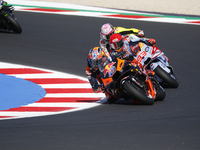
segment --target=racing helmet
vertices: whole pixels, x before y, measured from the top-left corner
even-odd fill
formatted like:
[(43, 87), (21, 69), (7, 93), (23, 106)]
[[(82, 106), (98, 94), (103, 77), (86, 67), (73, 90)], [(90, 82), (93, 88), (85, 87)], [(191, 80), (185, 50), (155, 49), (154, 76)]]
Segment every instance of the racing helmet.
[(0, 9), (2, 9), (3, 5), (4, 1), (3, 3), (3, 0), (1, 0), (0, 3)]
[(104, 24), (102, 25), (100, 34), (104, 40), (109, 40), (111, 35), (113, 34), (115, 30), (114, 31), (114, 27), (109, 23)]
[(95, 48), (90, 49), (89, 54), (89, 60), (88, 58), (90, 65), (91, 65), (93, 69), (98, 69), (98, 61), (102, 58), (104, 53), (103, 54), (102, 48), (98, 47), (93, 47)]
[(110, 47), (116, 51), (119, 52), (120, 52), (124, 49), (122, 49), (123, 45), (123, 39), (121, 34), (117, 33), (116, 33), (112, 35), (111, 35), (110, 39), (109, 43), (110, 41)]

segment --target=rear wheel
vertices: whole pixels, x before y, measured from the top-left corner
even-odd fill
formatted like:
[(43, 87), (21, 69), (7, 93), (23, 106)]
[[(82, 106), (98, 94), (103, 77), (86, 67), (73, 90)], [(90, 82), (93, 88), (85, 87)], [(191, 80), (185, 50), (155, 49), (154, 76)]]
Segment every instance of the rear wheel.
[(163, 81), (169, 85), (169, 86), (173, 88), (177, 88), (179, 85), (179, 84), (176, 79), (174, 75), (172, 74), (170, 74), (166, 72), (159, 66), (157, 66), (154, 71), (157, 76), (163, 80), (165, 80)]
[(10, 24), (9, 29), (16, 33), (21, 33), (22, 31), (22, 29), (18, 22), (10, 15), (7, 15), (6, 18), (8, 22), (9, 26)]
[(136, 99), (143, 103), (143, 104), (152, 105), (154, 103), (154, 99), (149, 96), (149, 98), (143, 88), (140, 87), (135, 83), (128, 80), (125, 80), (122, 85), (122, 88), (128, 93), (131, 98)]

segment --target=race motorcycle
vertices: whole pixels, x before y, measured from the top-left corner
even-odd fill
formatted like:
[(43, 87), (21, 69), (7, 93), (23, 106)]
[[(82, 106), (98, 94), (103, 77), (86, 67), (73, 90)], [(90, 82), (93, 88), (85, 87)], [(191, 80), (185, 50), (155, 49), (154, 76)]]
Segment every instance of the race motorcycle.
[(102, 58), (99, 63), (99, 68), (102, 82), (103, 82), (104, 91), (109, 92), (117, 101), (119, 98), (123, 98), (126, 100), (135, 99), (147, 105), (152, 105), (155, 101), (160, 100), (160, 101), (164, 99), (165, 97), (165, 90), (160, 86), (158, 81), (152, 77), (150, 77), (148, 73), (144, 71), (141, 71), (139, 67), (135, 64), (128, 61), (124, 59), (121, 59), (117, 56), (113, 56), (111, 62), (109, 58), (105, 57)]
[[(131, 46), (132, 50), (133, 51), (137, 49), (138, 53), (136, 55), (135, 59), (140, 63), (141, 63), (143, 68), (149, 69), (155, 72), (155, 77), (158, 82), (164, 87), (178, 88), (179, 84), (175, 75), (173, 67), (169, 65), (168, 59), (165, 55), (164, 53), (159, 50), (154, 46), (149, 46), (142, 42), (138, 42), (135, 46)], [(139, 48), (139, 52), (138, 50)]]
[(0, 8), (1, 6), (0, 13), (0, 29), (12, 31), (15, 33), (21, 33), (22, 31), (22, 29), (20, 25), (17, 21), (17, 20), (12, 13), (14, 11), (14, 7), (12, 5), (8, 6), (6, 2), (2, 1), (0, 1), (1, 4)]

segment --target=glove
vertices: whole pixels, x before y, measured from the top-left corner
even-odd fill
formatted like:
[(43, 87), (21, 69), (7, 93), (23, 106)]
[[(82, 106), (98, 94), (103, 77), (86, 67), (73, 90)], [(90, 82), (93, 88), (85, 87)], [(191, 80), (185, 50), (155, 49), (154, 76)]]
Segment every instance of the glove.
[(128, 60), (133, 61), (135, 57), (136, 56), (129, 54), (125, 54), (127, 55), (123, 55), (122, 58)]
[(139, 30), (137, 36), (140, 37), (144, 37), (144, 31), (143, 30)]
[(93, 84), (92, 89), (94, 93), (98, 93), (102, 92), (101, 86), (100, 85), (96, 85), (94, 86)]
[(120, 52), (121, 59), (122, 58), (128, 57), (127, 56), (127, 52), (125, 51), (124, 51)]
[(101, 86), (99, 86), (96, 91), (95, 93), (99, 93), (102, 92)]
[(103, 84), (102, 84), (100, 85), (99, 85), (95, 93), (105, 92), (106, 89), (105, 88)]
[(152, 38), (147, 41), (152, 45), (154, 45), (156, 42), (156, 40)]
[(105, 93), (106, 89), (102, 83), (101, 88), (102, 92)]

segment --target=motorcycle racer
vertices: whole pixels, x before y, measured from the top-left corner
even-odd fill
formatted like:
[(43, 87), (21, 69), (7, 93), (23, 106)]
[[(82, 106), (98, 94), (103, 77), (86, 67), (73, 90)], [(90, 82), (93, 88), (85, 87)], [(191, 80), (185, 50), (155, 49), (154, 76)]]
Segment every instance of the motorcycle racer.
[(103, 24), (101, 28), (100, 36), (100, 40), (99, 42), (100, 46), (105, 48), (109, 51), (110, 51), (109, 42), (110, 36), (115, 33), (119, 33), (124, 36), (128, 35), (133, 34), (139, 37), (144, 37), (144, 32), (145, 31), (134, 28), (128, 28), (118, 27), (114, 27), (109, 23), (105, 23), (107, 24)]
[(102, 63), (102, 58), (103, 58), (107, 57), (110, 62), (112, 60), (108, 52), (107, 54), (101, 47), (95, 47), (91, 49), (90, 50), (87, 58), (86, 75), (90, 83), (94, 93), (104, 92), (106, 96), (106, 100), (108, 100), (110, 102), (114, 102), (115, 99), (109, 92), (105, 91), (104, 90), (103, 82), (102, 82), (100, 74), (99, 64), (100, 60)]
[(156, 40), (151, 38), (151, 39), (144, 38), (140, 38), (134, 35), (127, 36), (123, 37), (121, 34), (117, 33), (113, 34), (112, 34), (110, 38), (110, 46), (111, 48), (110, 55), (114, 55), (120, 53), (122, 54), (122, 58), (131, 59), (129, 60), (134, 60), (134, 58), (137, 54), (139, 50), (138, 44), (137, 46), (135, 43), (136, 42), (143, 42), (149, 45), (153, 46), (156, 42)]
[(95, 48), (90, 49), (87, 59), (86, 75), (90, 83), (92, 88), (95, 93), (101, 92), (101, 82), (102, 84), (101, 80), (98, 66), (98, 61), (102, 56), (103, 58), (104, 53), (102, 49), (103, 48), (97, 47), (93, 47)]
[(99, 70), (98, 61), (103, 57), (107, 57), (110, 61), (111, 59), (110, 54), (106, 52), (105, 51), (105, 50), (100, 47), (95, 47), (91, 49), (90, 49), (87, 59), (86, 75), (91, 85), (94, 92), (97, 93), (102, 91), (102, 83)]
[[(127, 37), (122, 37), (122, 35), (118, 33), (114, 33), (116, 34), (111, 35), (110, 40), (110, 45), (111, 49), (110, 54), (111, 56), (116, 55), (122, 59), (124, 59), (128, 60), (133, 63), (139, 66), (142, 71), (143, 69), (143, 67), (141, 63), (137, 60), (135, 58), (140, 51), (139, 45), (135, 43), (140, 42), (144, 42), (146, 44), (154, 47), (155, 52), (157, 50), (161, 51), (155, 46), (153, 46), (156, 42), (155, 39), (140, 38), (134, 35), (126, 36)], [(154, 75), (155, 73), (149, 69), (145, 71), (147, 71), (149, 75)]]
[(7, 6), (7, 2), (2, 0), (0, 2), (0, 11), (2, 9), (3, 5), (6, 6)]

